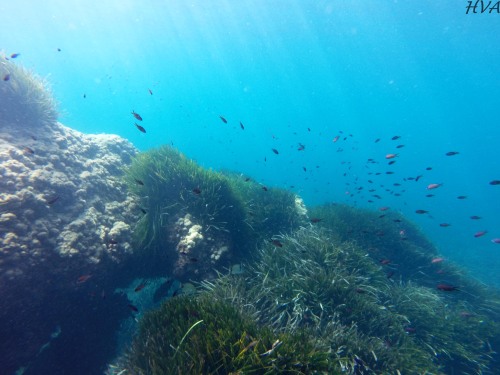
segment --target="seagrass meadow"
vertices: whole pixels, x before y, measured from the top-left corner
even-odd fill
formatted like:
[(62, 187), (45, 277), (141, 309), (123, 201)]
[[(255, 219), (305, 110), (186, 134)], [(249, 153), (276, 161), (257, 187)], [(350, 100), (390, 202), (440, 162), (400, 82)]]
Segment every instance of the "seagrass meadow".
[(135, 227), (134, 240), (137, 255), (147, 259), (165, 260), (169, 272), (186, 277), (210, 273), (214, 267), (228, 266), (240, 259), (244, 259), (254, 250), (257, 243), (269, 240), (281, 231), (290, 232), (307, 222), (306, 211), (301, 199), (294, 194), (282, 189), (266, 188), (241, 175), (228, 172), (218, 172), (204, 169), (171, 146), (164, 146), (139, 154), (125, 171), (125, 180), (131, 192), (138, 197), (143, 215)]
[[(208, 259), (213, 271), (199, 261), (189, 264), (182, 276), (197, 279), (197, 294), (175, 296), (141, 318), (137, 334), (124, 355), (109, 369), (109, 373), (153, 374), (496, 374), (500, 369), (497, 352), (500, 346), (500, 294), (494, 289), (477, 282), (459, 267), (440, 258), (438, 251), (413, 224), (397, 213), (384, 215), (343, 205), (331, 204), (306, 208), (298, 197), (279, 189), (266, 189), (241, 175), (204, 170), (171, 147), (164, 147), (138, 156), (126, 174), (129, 187), (143, 201), (145, 214), (136, 227), (136, 238), (139, 254), (157, 257), (169, 248), (173, 263), (187, 256)], [(191, 221), (199, 224), (202, 238), (191, 247), (179, 249), (179, 237), (168, 235), (168, 225), (162, 224), (165, 216), (169, 218), (171, 226), (188, 213)], [(214, 242), (227, 247), (226, 262), (214, 262), (214, 245), (203, 243), (206, 238), (217, 238)], [(237, 261), (243, 263), (242, 272), (232, 272), (230, 265)]]

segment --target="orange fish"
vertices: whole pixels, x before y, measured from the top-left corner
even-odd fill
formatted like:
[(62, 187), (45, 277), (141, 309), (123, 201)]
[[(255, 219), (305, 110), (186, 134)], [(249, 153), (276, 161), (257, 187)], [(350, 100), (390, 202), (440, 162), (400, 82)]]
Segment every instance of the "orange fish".
[(77, 284), (81, 284), (84, 283), (89, 280), (92, 276), (91, 274), (85, 274), (87, 275), (82, 275), (79, 277), (78, 278), (76, 282)]
[(457, 286), (455, 286), (447, 284), (441, 283), (443, 284), (439, 284), (435, 287), (439, 290), (450, 292), (453, 291), (457, 291), (459, 290)]
[(441, 186), (442, 186), (442, 184), (434, 183), (430, 184), (425, 188), (428, 190), (436, 189), (437, 188)]

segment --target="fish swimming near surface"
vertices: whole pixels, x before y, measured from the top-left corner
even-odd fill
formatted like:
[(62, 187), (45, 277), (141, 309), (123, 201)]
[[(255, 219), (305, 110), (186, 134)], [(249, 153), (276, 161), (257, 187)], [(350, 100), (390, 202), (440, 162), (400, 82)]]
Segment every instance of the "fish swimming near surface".
[(153, 95), (153, 93), (151, 89), (148, 89), (148, 92), (151, 94), (149, 95)]
[(134, 123), (138, 130), (142, 132), (142, 133), (146, 133), (146, 132), (145, 128), (141, 126), (136, 123)]
[(388, 159), (392, 159), (398, 156), (400, 154), (396, 154), (391, 153), (387, 154), (386, 154), (385, 158)]
[(240, 121), (239, 125), (240, 123), (240, 127), (243, 131), (245, 128), (241, 121)]
[(479, 231), (474, 234), (474, 237), (477, 238), (481, 237), (488, 233), (488, 231), (484, 230), (483, 231)]
[(401, 138), (401, 136), (396, 136), (398, 135), (394, 136), (390, 139), (392, 140), (396, 140)]
[(139, 121), (143, 121), (143, 119), (139, 114), (134, 111), (132, 111), (131, 114)]
[(492, 241), (491, 242), (495, 244), (500, 244), (500, 238), (494, 238), (490, 240)]
[(448, 223), (447, 223), (440, 223), (439, 226), (442, 227), (448, 227), (452, 225)]
[(278, 150), (273, 148), (272, 149), (273, 153), (278, 154), (279, 154)]
[(469, 217), (471, 218), (469, 219), (475, 220), (479, 220), (482, 218), (480, 216), (474, 215)]
[(315, 218), (311, 218), (310, 221), (312, 223), (318, 223), (322, 221), (322, 219), (320, 218), (313, 217)]
[(458, 154), (460, 153), (455, 151), (452, 151), (448, 152), (444, 155), (449, 156), (453, 156)]
[(429, 184), (426, 188), (428, 190), (430, 190), (438, 188), (442, 186), (442, 184), (440, 183), (433, 183)]
[(419, 209), (415, 211), (417, 214), (424, 214), (429, 213), (429, 211), (425, 210)]
[(20, 56), (20, 53), (14, 53), (9, 56), (13, 59), (16, 58)]
[(219, 117), (223, 123), (227, 124), (227, 122), (226, 118), (220, 115), (219, 116)]
[(493, 185), (500, 185), (500, 180), (493, 180), (488, 184)]

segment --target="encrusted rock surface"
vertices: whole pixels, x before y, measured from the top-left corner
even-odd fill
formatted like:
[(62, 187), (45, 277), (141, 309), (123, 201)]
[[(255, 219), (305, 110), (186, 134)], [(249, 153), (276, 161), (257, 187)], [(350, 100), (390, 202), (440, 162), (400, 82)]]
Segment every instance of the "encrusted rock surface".
[(13, 280), (20, 278), (39, 264), (55, 257), (60, 259), (77, 258), (81, 267), (96, 265), (105, 258), (120, 261), (133, 251), (130, 244), (133, 229), (130, 224), (137, 221), (140, 210), (134, 197), (129, 194), (121, 178), (122, 168), (130, 163), (137, 150), (126, 140), (114, 135), (86, 135), (57, 123), (36, 128), (4, 125), (0, 129), (0, 281)]

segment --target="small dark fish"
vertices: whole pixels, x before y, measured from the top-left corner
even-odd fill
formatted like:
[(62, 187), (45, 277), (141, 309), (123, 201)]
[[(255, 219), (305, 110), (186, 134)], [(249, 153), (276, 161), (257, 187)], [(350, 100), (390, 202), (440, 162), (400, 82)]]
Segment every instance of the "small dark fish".
[(312, 223), (318, 223), (322, 221), (322, 219), (320, 218), (311, 218), (310, 221)]
[(443, 284), (438, 284), (436, 287), (438, 290), (450, 292), (453, 291), (457, 291), (459, 290), (457, 286), (455, 286), (447, 284), (441, 283)]
[(426, 197), (433, 197), (436, 195), (432, 194), (427, 194)]
[(304, 150), (305, 148), (305, 146), (303, 144), (299, 143), (297, 150), (300, 151)]
[(137, 184), (143, 186), (144, 186), (144, 182), (143, 181), (138, 179), (134, 179)]
[(273, 148), (272, 147), (272, 151), (276, 154), (279, 154), (278, 150)]
[(380, 138), (377, 138), (374, 142), (374, 143), (378, 143), (380, 140)]
[(427, 167), (426, 170), (428, 171), (432, 170), (432, 167)]
[(10, 79), (10, 74), (5, 74), (3, 78), (3, 81), (9, 81)]
[(394, 160), (393, 160), (389, 162), (388, 165), (391, 165), (397, 162)]
[(80, 284), (84, 283), (89, 280), (92, 276), (91, 274), (85, 274), (87, 275), (82, 275), (76, 280), (76, 284)]
[(488, 183), (491, 185), (500, 185), (500, 180), (493, 180)]
[(138, 292), (145, 288), (145, 286), (148, 284), (145, 282), (143, 282), (139, 284), (134, 290), (134, 292)]
[(20, 53), (14, 53), (9, 56), (13, 59), (18, 57), (19, 55), (20, 57)]
[(149, 95), (153, 95), (153, 93), (151, 89), (148, 89), (148, 92), (151, 94)]
[(394, 271), (390, 271), (386, 273), (386, 278), (389, 279), (394, 275)]
[(61, 52), (61, 49), (59, 48), (56, 49), (58, 50), (56, 51)]
[(142, 121), (143, 121), (142, 117), (137, 113), (134, 111), (131, 112), (131, 113), (137, 120)]
[(402, 144), (397, 146), (395, 147), (397, 148), (402, 148), (406, 146)]
[(474, 216), (470, 216), (470, 219), (474, 220), (478, 220), (482, 218), (481, 217), (476, 215), (472, 215)]
[(262, 186), (262, 190), (266, 191), (267, 193), (268, 189), (266, 186), (265, 186)]
[(418, 175), (415, 179), (416, 183), (421, 177), (424, 177), (422, 175)]
[(302, 167), (305, 173), (307, 170), (307, 168), (306, 167)]
[(456, 198), (462, 200), (467, 199), (467, 196), (459, 196)]
[(360, 294), (364, 294), (367, 292), (363, 289), (361, 288), (357, 288), (355, 289), (356, 293)]
[(27, 146), (23, 148), (23, 152), (26, 154), (34, 154), (34, 150), (29, 147), (28, 148)]
[(391, 171), (386, 171), (388, 172), (384, 172), (389, 175), (391, 175), (395, 173)]
[(395, 140), (402, 138), (400, 137), (402, 136), (396, 136), (398, 135), (394, 136), (390, 139)]
[(108, 244), (113, 245), (117, 245), (118, 243), (118, 241), (114, 240), (116, 239), (111, 238), (108, 240)]
[(282, 248), (283, 246), (283, 245), (279, 240), (271, 239), (270, 242), (276, 247)]
[(139, 309), (135, 306), (131, 304), (129, 304), (127, 305), (130, 310), (134, 312), (139, 312)]
[(388, 259), (382, 259), (378, 262), (383, 265), (387, 265), (391, 263), (392, 262)]
[(146, 132), (145, 128), (141, 126), (136, 123), (134, 123), (138, 130), (142, 132), (142, 133), (146, 133)]
[(200, 195), (202, 192), (200, 188), (195, 188), (191, 190), (193, 191), (192, 192), (196, 195)]
[(188, 259), (193, 263), (198, 262), (198, 259), (194, 257), (192, 257)]
[(452, 225), (448, 223), (447, 223), (440, 223), (439, 226), (442, 227), (448, 227)]
[(245, 182), (247, 182), (251, 180), (251, 178), (250, 177), (246, 177), (245, 180)]
[(422, 210), (421, 209), (414, 211), (418, 214), (425, 214), (430, 212), (426, 210)]
[(459, 154), (459, 152), (453, 151), (449, 151), (451, 152), (447, 152), (446, 155), (447, 156), (453, 156)]
[(86, 98), (86, 94), (84, 92), (83, 96), (84, 100)]
[(227, 124), (227, 122), (226, 118), (222, 117), (224, 116), (219, 115), (219, 117), (223, 123)]
[(481, 237), (489, 232), (485, 230), (481, 231), (479, 231), (474, 234), (474, 237), (477, 238)]
[(416, 332), (416, 328), (407, 326), (407, 327), (404, 328), (404, 331), (410, 334), (410, 333), (414, 333)]
[(143, 208), (141, 207), (140, 209), (143, 214), (147, 214), (147, 211)]
[(245, 128), (241, 121), (240, 121), (239, 125), (240, 123), (240, 127), (243, 131)]
[(47, 200), (46, 199), (46, 203), (50, 205), (54, 204), (60, 197), (58, 196), (60, 195), (57, 195), (52, 198)]

